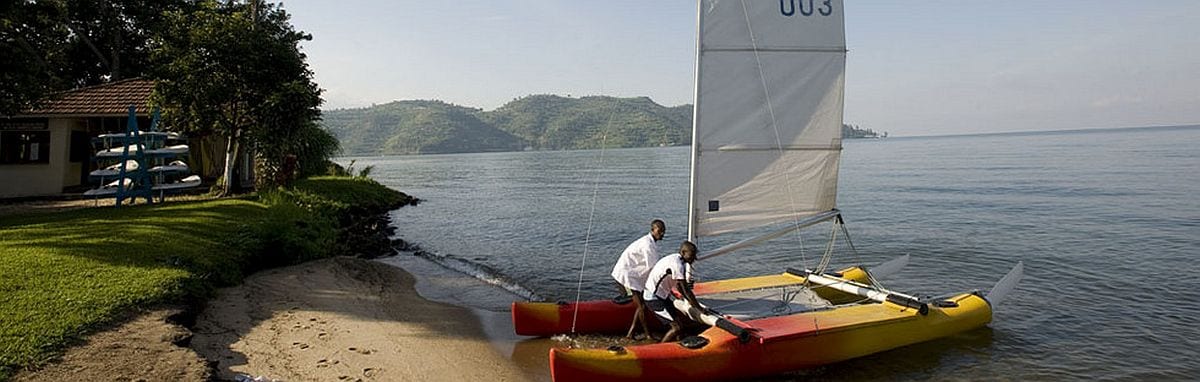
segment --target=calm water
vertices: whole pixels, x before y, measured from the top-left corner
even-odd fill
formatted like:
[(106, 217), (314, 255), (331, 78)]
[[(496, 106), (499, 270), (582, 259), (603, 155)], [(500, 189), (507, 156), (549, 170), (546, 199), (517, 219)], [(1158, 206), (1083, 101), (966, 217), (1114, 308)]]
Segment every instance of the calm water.
[[(995, 315), (988, 328), (783, 377), (849, 380), (908, 379), (1200, 379), (1200, 231), (1200, 128), (1150, 129), (847, 141), (844, 149), (838, 202), (859, 253), (836, 256), (835, 264), (878, 263), (906, 253), (914, 256), (907, 269), (883, 281), (889, 288), (930, 295), (974, 289), (986, 290), (1019, 260), (1026, 263), (1026, 278)], [(672, 251), (686, 235), (688, 148), (670, 148), (357, 158), (358, 166), (374, 165), (373, 178), (425, 200), (420, 206), (397, 210), (393, 217), (400, 236), (439, 256), (436, 260), (484, 278), (530, 298), (573, 300), (583, 264), (583, 298), (611, 297), (613, 288), (607, 274), (623, 246), (646, 232), (650, 219), (661, 218), (669, 225), (663, 249)], [(699, 277), (710, 279), (780, 271), (789, 266), (814, 265), (828, 226), (698, 264)], [(701, 249), (715, 248), (728, 238), (700, 242)], [(507, 301), (480, 302), (479, 306), (494, 309)], [(497, 294), (496, 300), (518, 298)]]

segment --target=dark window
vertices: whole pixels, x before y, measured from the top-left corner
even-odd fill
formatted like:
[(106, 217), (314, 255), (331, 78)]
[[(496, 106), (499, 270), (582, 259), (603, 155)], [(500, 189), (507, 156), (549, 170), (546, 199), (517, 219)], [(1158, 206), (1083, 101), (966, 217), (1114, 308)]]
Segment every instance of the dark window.
[(0, 131), (0, 164), (16, 164), (49, 163), (49, 153), (50, 131)]
[(69, 158), (69, 162), (83, 162), (88, 160), (91, 155), (91, 149), (90, 140), (88, 134), (82, 131), (71, 131), (70, 135)]

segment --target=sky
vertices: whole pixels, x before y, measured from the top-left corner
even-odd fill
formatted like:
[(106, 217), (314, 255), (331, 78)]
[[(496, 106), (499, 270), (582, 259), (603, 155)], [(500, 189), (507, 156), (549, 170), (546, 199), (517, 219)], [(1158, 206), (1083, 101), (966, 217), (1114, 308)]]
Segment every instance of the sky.
[[(1044, 1), (882, 1), (848, 0), (845, 5), (847, 56), (844, 122), (899, 136), (1200, 124), (1200, 1), (1066, 0)], [(433, 99), (490, 110), (529, 94), (647, 96), (666, 106), (692, 103), (696, 9), (695, 0), (459, 0), (455, 1), (363, 0), (295, 0), (282, 3), (298, 29), (314, 35), (303, 47), (318, 84), (324, 89), (325, 109), (367, 106), (408, 99)]]

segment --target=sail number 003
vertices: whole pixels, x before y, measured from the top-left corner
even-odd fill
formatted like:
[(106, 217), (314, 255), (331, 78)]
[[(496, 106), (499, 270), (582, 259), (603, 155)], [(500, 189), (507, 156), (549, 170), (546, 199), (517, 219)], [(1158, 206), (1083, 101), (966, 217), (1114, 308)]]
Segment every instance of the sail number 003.
[(830, 16), (833, 12), (832, 0), (824, 0), (819, 3), (815, 3), (814, 0), (780, 0), (780, 10), (783, 16), (791, 16), (795, 15), (798, 9), (801, 15), (806, 16), (812, 16), (814, 11), (822, 16)]

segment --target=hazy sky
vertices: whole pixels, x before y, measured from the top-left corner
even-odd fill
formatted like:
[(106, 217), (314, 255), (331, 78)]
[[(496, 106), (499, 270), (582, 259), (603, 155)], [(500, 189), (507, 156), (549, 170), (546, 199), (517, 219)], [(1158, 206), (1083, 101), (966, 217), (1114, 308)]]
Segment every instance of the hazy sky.
[[(845, 122), (897, 135), (932, 135), (1011, 131), (1190, 124), (1200, 123), (1200, 1), (1068, 0), (1042, 1), (846, 1), (847, 59)], [(297, 28), (315, 36), (303, 45), (326, 100), (325, 108), (355, 107), (406, 99), (434, 99), (491, 110), (515, 98), (531, 94), (647, 96), (666, 106), (691, 103), (696, 9), (694, 0), (423, 0), (300, 0), (283, 2)]]

